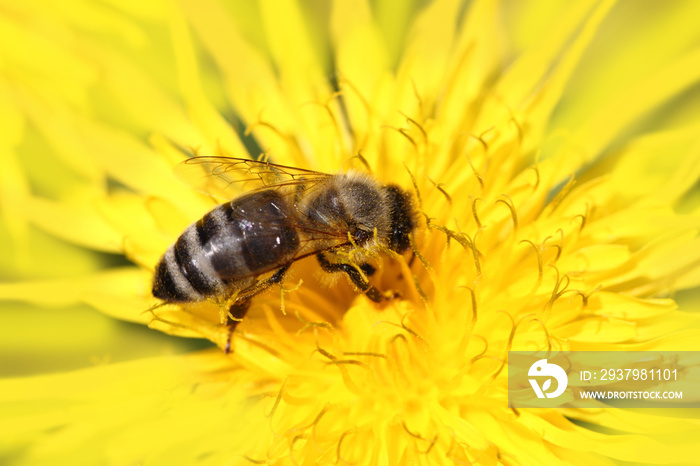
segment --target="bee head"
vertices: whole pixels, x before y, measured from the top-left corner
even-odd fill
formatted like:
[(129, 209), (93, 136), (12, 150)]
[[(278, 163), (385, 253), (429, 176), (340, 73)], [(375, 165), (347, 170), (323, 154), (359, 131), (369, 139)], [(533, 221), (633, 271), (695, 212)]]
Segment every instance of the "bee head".
[(352, 238), (355, 244), (359, 246), (362, 246), (369, 242), (373, 237), (373, 232), (358, 228), (351, 232)]
[(417, 221), (411, 198), (408, 192), (395, 185), (388, 185), (385, 189), (388, 204), (390, 208), (390, 215), (391, 225), (388, 240), (390, 249), (399, 253), (407, 251), (410, 247), (410, 241), (409, 236), (413, 231), (417, 225)]

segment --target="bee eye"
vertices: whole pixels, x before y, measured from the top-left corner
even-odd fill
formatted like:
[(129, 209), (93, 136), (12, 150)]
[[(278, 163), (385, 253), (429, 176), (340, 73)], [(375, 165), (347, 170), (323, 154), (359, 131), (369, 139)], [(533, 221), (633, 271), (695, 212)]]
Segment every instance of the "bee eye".
[(358, 245), (362, 245), (369, 241), (372, 237), (372, 233), (368, 231), (358, 229), (353, 232), (352, 235), (354, 242)]

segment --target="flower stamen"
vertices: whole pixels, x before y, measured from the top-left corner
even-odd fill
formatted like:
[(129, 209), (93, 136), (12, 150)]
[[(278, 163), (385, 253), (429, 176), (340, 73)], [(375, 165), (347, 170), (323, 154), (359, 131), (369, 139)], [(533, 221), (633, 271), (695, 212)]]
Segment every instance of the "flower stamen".
[(382, 128), (391, 129), (397, 132), (405, 137), (411, 144), (414, 148), (417, 154), (419, 153), (419, 148), (417, 142), (408, 134), (408, 130), (404, 128), (398, 128), (388, 125), (382, 125)]
[(476, 209), (476, 202), (479, 201), (483, 200), (482, 198), (478, 197), (477, 197), (472, 200), (472, 212), (478, 229), (482, 229), (482, 225), (478, 216)]
[(337, 448), (337, 459), (335, 464), (341, 463), (340, 462), (348, 464), (355, 464), (356, 462), (346, 460), (342, 457), (341, 453), (341, 449), (342, 443), (348, 435), (357, 433), (358, 428), (352, 428), (345, 431), (340, 437), (338, 441)]
[(479, 173), (474, 166), (470, 157), (466, 156), (468, 162), (472, 170), (472, 171), (476, 178), (480, 186), (482, 193), (485, 189), (484, 181), (482, 177)]
[(536, 191), (539, 186), (540, 180), (540, 174), (538, 166), (536, 164), (527, 168), (530, 169), (534, 171), (536, 176), (536, 178), (535, 183), (533, 187), (533, 191)]
[(506, 194), (504, 193), (500, 195), (504, 197), (508, 200), (498, 199), (496, 203), (500, 202), (507, 206), (510, 211), (512, 220), (514, 225), (514, 233), (518, 228), (518, 220), (517, 213), (514, 206), (512, 199)]
[[(563, 249), (564, 233), (560, 227), (557, 231), (560, 235), (559, 244), (554, 244), (550, 246), (557, 249), (557, 252), (554, 259), (553, 259), (552, 263), (556, 263), (561, 256)], [(547, 241), (553, 237), (548, 235), (543, 241), (541, 247), (543, 253), (549, 249), (546, 245)]]
[(528, 239), (520, 240), (520, 243), (527, 243), (531, 245), (535, 251), (537, 257), (538, 273), (538, 278), (536, 288), (539, 286), (543, 277), (543, 263), (540, 249), (534, 243), (534, 242)]
[(582, 299), (582, 305), (584, 310), (587, 306), (589, 297), (601, 289), (601, 284), (594, 289), (588, 293), (586, 293), (580, 290), (576, 289), (562, 291), (559, 295), (560, 296), (566, 293), (574, 293), (579, 295)]
[(422, 289), (419, 282), (417, 275), (413, 274), (412, 276), (415, 289), (417, 293), (421, 299), (426, 309), (427, 310), (432, 313), (433, 311), (430, 305), (430, 300), (426, 293)]
[(313, 105), (321, 107), (329, 117), (334, 128), (336, 135), (336, 142), (345, 140), (343, 131), (333, 111), (330, 106), (330, 103), (335, 99), (342, 96), (342, 91), (336, 91), (331, 94), (325, 102), (313, 101), (307, 102), (301, 105)]
[(279, 389), (275, 398), (275, 401), (270, 411), (266, 416), (266, 417), (270, 418), (270, 422), (278, 407), (282, 399), (284, 391), (288, 382), (288, 377), (283, 380), (283, 381)]
[(467, 136), (472, 138), (479, 142), (482, 146), (485, 153), (488, 153), (489, 149), (489, 146), (483, 136), (495, 128), (491, 127), (483, 132), (479, 135), (478, 136), (470, 133), (467, 134)]
[(360, 101), (364, 108), (367, 113), (368, 120), (370, 120), (373, 114), (371, 105), (369, 104), (367, 100), (364, 96), (351, 81), (346, 78), (339, 78), (338, 83), (348, 86), (355, 94)]
[[(414, 125), (419, 131), (423, 137), (423, 141), (424, 145), (428, 145), (428, 134), (422, 126), (421, 124), (420, 124), (415, 120), (408, 116), (402, 112), (398, 112), (406, 118), (407, 123)], [(404, 130), (408, 131), (408, 128)]]
[(372, 174), (373, 172), (370, 165), (366, 159), (362, 154), (360, 149), (356, 154), (351, 157), (350, 157), (349, 161), (353, 159), (358, 159), (362, 164), (367, 172), (367, 173)]
[[(560, 278), (560, 274), (558, 268), (553, 264), (549, 264), (547, 265), (555, 269), (557, 277), (555, 285), (550, 298), (548, 302), (546, 303), (544, 308), (548, 310), (551, 309), (555, 301), (565, 292), (568, 287), (570, 283), (570, 279), (568, 274), (564, 274), (564, 276)], [(566, 284), (562, 286), (562, 285), (566, 279)], [(561, 292), (559, 290), (561, 286)]]
[(474, 337), (479, 338), (484, 342), (484, 348), (481, 352), (470, 359), (470, 363), (472, 364), (483, 357), (485, 357), (484, 356), (488, 350), (489, 346), (488, 341), (487, 339), (479, 335), (474, 335)]
[(555, 211), (564, 199), (570, 192), (573, 187), (576, 183), (574, 175), (572, 173), (564, 185), (555, 196), (549, 203), (547, 207), (548, 212), (547, 215), (551, 216)]
[(450, 448), (447, 450), (446, 457), (454, 462), (454, 463), (464, 465), (471, 465), (473, 464), (469, 459), (468, 455), (465, 450), (466, 449), (464, 445), (456, 440), (456, 435), (454, 431), (452, 431)]
[(577, 218), (581, 218), (581, 223), (579, 227), (579, 232), (581, 232), (585, 226), (588, 220), (589, 214), (589, 205), (586, 201), (585, 206), (585, 213), (583, 214), (578, 214), (574, 216), (571, 220), (572, 221), (576, 219)]
[(509, 123), (513, 124), (515, 126), (518, 138), (519, 144), (521, 146), (524, 138), (524, 134), (522, 126), (518, 121), (513, 113), (511, 108), (510, 107), (506, 105), (507, 110), (510, 115)]
[[(483, 230), (479, 229), (474, 235), (473, 240), (470, 240), (470, 244), (474, 260), (477, 278), (481, 278), (481, 267), (479, 259), (479, 255), (482, 254), (478, 250), (476, 246), (476, 240), (479, 234)], [(470, 237), (465, 234), (468, 238)]]
[(425, 175), (428, 180), (432, 183), (437, 190), (441, 192), (446, 199), (451, 208), (452, 204), (452, 197), (448, 194), (444, 188), (445, 184), (443, 183), (438, 183), (431, 179), (429, 176)]
[(280, 309), (283, 315), (286, 316), (285, 297), (285, 293), (290, 293), (296, 291), (300, 288), (303, 283), (303, 279), (300, 279), (298, 283), (294, 286), (288, 289), (284, 288), (283, 284), (280, 282)]
[(389, 359), (389, 356), (385, 354), (380, 353), (364, 352), (343, 352), (343, 355), (348, 356), (363, 356), (381, 358), (387, 360)]
[(434, 270), (427, 260), (418, 249), (415, 244), (414, 239), (412, 234), (407, 235), (409, 239), (409, 243), (413, 253), (420, 261), (422, 263), (433, 283), (437, 283), (437, 278)]
[(402, 420), (402, 426), (407, 433), (412, 437), (418, 440), (425, 442), (430, 442), (427, 448), (424, 452), (419, 451), (419, 453), (427, 455), (437, 442), (439, 436), (437, 433), (429, 440), (417, 433), (411, 431), (406, 424), (405, 420)]
[(461, 288), (466, 289), (470, 292), (471, 298), (472, 317), (471, 322), (473, 327), (476, 323), (477, 319), (477, 305), (476, 298), (474, 290), (470, 287), (466, 285), (461, 285), (457, 288)]

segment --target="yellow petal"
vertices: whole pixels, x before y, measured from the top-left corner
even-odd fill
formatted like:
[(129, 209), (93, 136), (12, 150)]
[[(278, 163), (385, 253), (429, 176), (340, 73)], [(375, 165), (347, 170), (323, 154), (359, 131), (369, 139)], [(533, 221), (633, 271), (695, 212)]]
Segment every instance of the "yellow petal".
[(28, 201), (25, 207), (32, 222), (41, 228), (55, 236), (69, 242), (86, 247), (102, 251), (116, 253), (121, 251), (122, 236), (120, 232), (112, 227), (101, 218), (95, 208), (94, 203), (86, 199), (82, 204), (50, 201), (32, 196)]
[[(277, 162), (302, 166), (311, 166), (294, 139), (288, 136), (297, 128), (300, 106), (308, 103), (308, 97), (293, 96), (291, 101), (279, 84), (273, 67), (263, 53), (246, 41), (239, 29), (219, 3), (212, 0), (204, 4), (185, 2), (184, 7), (187, 19), (192, 23), (195, 30), (220, 67), (226, 89), (236, 112), (240, 115), (243, 123), (255, 129), (255, 137), (263, 151), (273, 154)], [(270, 126), (271, 116), (274, 116), (274, 125)], [(314, 97), (325, 99), (328, 95)], [(246, 63), (244, 67), (236, 65), (240, 63)]]
[(609, 318), (584, 318), (584, 319), (567, 324), (557, 329), (557, 334), (574, 342), (580, 341), (613, 343), (618, 342), (624, 342), (636, 337), (637, 333), (636, 326), (632, 323), (624, 320)]
[[(201, 76), (204, 72), (197, 61), (193, 43), (185, 21), (181, 14), (173, 9), (170, 14), (171, 20), (171, 28), (174, 45), (181, 95), (186, 99), (186, 103), (192, 123), (199, 126), (202, 136), (198, 139), (188, 141), (183, 135), (175, 135), (178, 141), (192, 145), (204, 154), (210, 153), (232, 155), (245, 158), (247, 152), (231, 124), (225, 120), (222, 114), (214, 108), (204, 92)], [(216, 141), (217, 147), (210, 147), (211, 141)], [(249, 154), (255, 157), (259, 154)], [(175, 129), (169, 125), (170, 130)]]
[[(508, 70), (499, 80), (496, 89), (499, 96), (507, 105), (518, 108), (533, 96), (535, 89), (542, 84), (546, 84), (544, 95), (538, 96), (536, 102), (541, 106), (540, 115), (536, 114), (534, 122), (544, 124), (553, 104), (558, 101), (563, 85), (567, 81), (587, 44), (591, 41), (597, 28), (614, 2), (602, 2), (596, 7), (593, 1), (579, 1), (567, 8), (564, 16), (557, 18), (556, 24), (540, 42), (526, 51)], [(569, 40), (573, 40), (568, 51), (562, 53)], [(486, 120), (493, 119), (493, 113), (482, 117)], [(561, 53), (562, 57), (560, 63), (555, 62)], [(591, 15), (587, 20), (585, 15)], [(553, 64), (555, 69), (550, 70)]]
[(694, 436), (694, 432), (688, 432), (681, 435), (676, 435), (672, 438), (656, 439), (645, 436), (629, 435), (610, 435), (600, 434), (572, 424), (561, 416), (551, 415), (547, 418), (532, 415), (528, 413), (522, 413), (535, 429), (543, 433), (544, 440), (560, 445), (571, 445), (574, 441), (580, 450), (608, 456), (624, 461), (653, 462), (657, 463), (669, 461), (681, 462), (691, 458), (697, 447), (689, 440)]
[(618, 92), (608, 101), (604, 104), (599, 106), (593, 114), (585, 121), (578, 125), (576, 132), (572, 135), (570, 143), (573, 147), (580, 148), (587, 160), (597, 156), (626, 128), (696, 83), (700, 78), (700, 71), (696, 65), (700, 59), (700, 49), (693, 49), (678, 57), (675, 57), (667, 63), (646, 75), (634, 85), (628, 86)]
[[(24, 83), (31, 91), (30, 95), (37, 96), (50, 102), (66, 102), (84, 110), (88, 105), (88, 96), (86, 91), (96, 78), (96, 71), (94, 67), (80, 60), (70, 45), (73, 39), (71, 32), (61, 27), (50, 28), (42, 27), (41, 21), (29, 22), (28, 27), (20, 27), (20, 23), (12, 20), (12, 15), (3, 15), (0, 19), (0, 41), (5, 44), (16, 44), (12, 47), (4, 47), (0, 56), (0, 69), (4, 74), (9, 73), (17, 82)], [(35, 58), (42, 57), (41, 61)]]
[(99, 255), (61, 240), (30, 225), (22, 235), (19, 241), (12, 237), (7, 229), (0, 225), (0, 240), (4, 246), (3, 252), (0, 256), (0, 271), (7, 277), (11, 277), (15, 280), (43, 278), (60, 278), (79, 276), (93, 272), (103, 267), (108, 256)]
[[(175, 446), (187, 437), (187, 444), (192, 441), (193, 431), (185, 425), (197, 417), (195, 409), (199, 409), (200, 415), (210, 411), (212, 390), (221, 389), (214, 380), (194, 397), (195, 387), (188, 382), (196, 370), (216, 370), (210, 355), (205, 353), (194, 357), (162, 357), (127, 363), (110, 365), (75, 372), (24, 379), (7, 379), (0, 382), (3, 402), (0, 428), (4, 433), (3, 444), (21, 449), (22, 454), (17, 457), (17, 464), (48, 464), (60, 458), (70, 464), (81, 464), (109, 462), (133, 462), (146, 457), (156, 458), (164, 454), (154, 444)], [(161, 418), (172, 426), (172, 431), (154, 443), (152, 420)], [(244, 399), (230, 399), (232, 408), (226, 415), (241, 419), (240, 415), (246, 413)], [(216, 439), (216, 426), (222, 427), (223, 419), (205, 421), (201, 418), (202, 426), (209, 426)], [(226, 367), (224, 359), (217, 364), (219, 368)], [(107, 432), (124, 432), (114, 437)], [(139, 436), (132, 436), (130, 432), (138, 432)], [(205, 450), (213, 445), (203, 445)]]
[(133, 267), (121, 268), (117, 268), (83, 278), (74, 278), (47, 280), (26, 281), (14, 283), (0, 283), (0, 298), (4, 300), (14, 300), (47, 307), (64, 307), (73, 305), (80, 302), (93, 305), (108, 314), (121, 319), (146, 323), (151, 317), (143, 313), (154, 304), (148, 286), (152, 278), (150, 273)]
[[(24, 130), (25, 120), (22, 114), (12, 105), (0, 105), (0, 127), (5, 128), (0, 137), (0, 162), (4, 168), (0, 172), (0, 231), (8, 235), (6, 242), (13, 244), (12, 250), (7, 250), (3, 260), (14, 264), (15, 268), (19, 270), (26, 269), (29, 265), (29, 259), (28, 224), (22, 206), (29, 193), (29, 183), (26, 175), (23, 171), (14, 147), (21, 139)], [(10, 102), (10, 89), (0, 83), (0, 99), (5, 102)]]
[(383, 115), (374, 115), (370, 110), (381, 93), (382, 83), (389, 80), (390, 57), (378, 26), (374, 20), (370, 5), (364, 1), (351, 2), (340, 1), (333, 3), (331, 22), (331, 31), (335, 39), (336, 66), (339, 74), (338, 81), (343, 92), (342, 97), (347, 107), (350, 124), (357, 149), (364, 149), (371, 129), (372, 120)]
[[(573, 76), (567, 92), (568, 97), (558, 109), (556, 127), (578, 128), (585, 119), (596, 127), (588, 135), (597, 139), (600, 135), (605, 139), (619, 132), (620, 127), (612, 128), (610, 124), (627, 113), (629, 119), (643, 102), (656, 96), (677, 79), (692, 79), (693, 71), (683, 76), (668, 75), (669, 81), (660, 80), (655, 83), (658, 87), (647, 90), (633, 89), (632, 83), (641, 83), (655, 74), (670, 71), (671, 64), (697, 45), (698, 32), (693, 19), (699, 13), (697, 4), (691, 3), (684, 4), (672, 2), (654, 3), (644, 15), (636, 15), (639, 11), (634, 5), (619, 1), (601, 28), (600, 34), (593, 42), (588, 52)], [(667, 115), (660, 116), (653, 123), (653, 128), (666, 128)], [(621, 106), (618, 98), (626, 95), (638, 97)], [(607, 109), (615, 109), (614, 113), (607, 113)], [(603, 117), (596, 123), (592, 119)]]
[(453, 53), (451, 49), (454, 40), (455, 30), (454, 25), (444, 25), (444, 18), (457, 18), (460, 6), (457, 2), (449, 0), (442, 0), (434, 2), (420, 12), (416, 17), (409, 32), (401, 65), (397, 71), (397, 78), (401, 81), (409, 76), (414, 88), (406, 86), (403, 96), (397, 96), (396, 106), (405, 110), (408, 114), (413, 115), (410, 111), (418, 98), (421, 107), (418, 115), (422, 116), (430, 113), (430, 109), (436, 105), (435, 98), (442, 98), (442, 89), (449, 56)]
[[(689, 127), (647, 135), (636, 139), (626, 148), (612, 172), (614, 185), (619, 186), (625, 196), (636, 198), (646, 195), (647, 205), (674, 205), (695, 183), (700, 176), (700, 143), (696, 138), (700, 131), (700, 126), (694, 125)], [(661, 152), (666, 155), (660, 157)]]
[(587, 311), (606, 317), (610, 317), (628, 320), (636, 320), (662, 316), (676, 309), (678, 307), (672, 299), (641, 299), (619, 294), (600, 291), (593, 294), (588, 301)]

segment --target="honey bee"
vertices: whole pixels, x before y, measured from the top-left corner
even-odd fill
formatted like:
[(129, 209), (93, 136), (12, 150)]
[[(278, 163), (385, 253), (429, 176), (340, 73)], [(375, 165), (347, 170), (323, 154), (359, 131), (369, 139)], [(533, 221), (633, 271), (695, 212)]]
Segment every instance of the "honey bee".
[(396, 184), (383, 185), (369, 175), (356, 172), (329, 174), (247, 159), (211, 156), (186, 159), (181, 168), (204, 168), (209, 178), (228, 186), (237, 183), (253, 183), (253, 189), (215, 208), (185, 230), (173, 245), (168, 248), (156, 267), (152, 290), (154, 296), (168, 303), (191, 303), (212, 299), (221, 301), (232, 297), (229, 312), (229, 338), (236, 324), (245, 316), (253, 297), (275, 284), (280, 283), (293, 262), (315, 254), (323, 272), (345, 273), (354, 285), (372, 301), (378, 302), (389, 299), (369, 282), (368, 278), (376, 271), (374, 266), (364, 261), (357, 263), (348, 260), (349, 254), (338, 254), (352, 249), (369, 251), (379, 246), (401, 254), (409, 249), (411, 234), (417, 226), (417, 219), (411, 195)]

